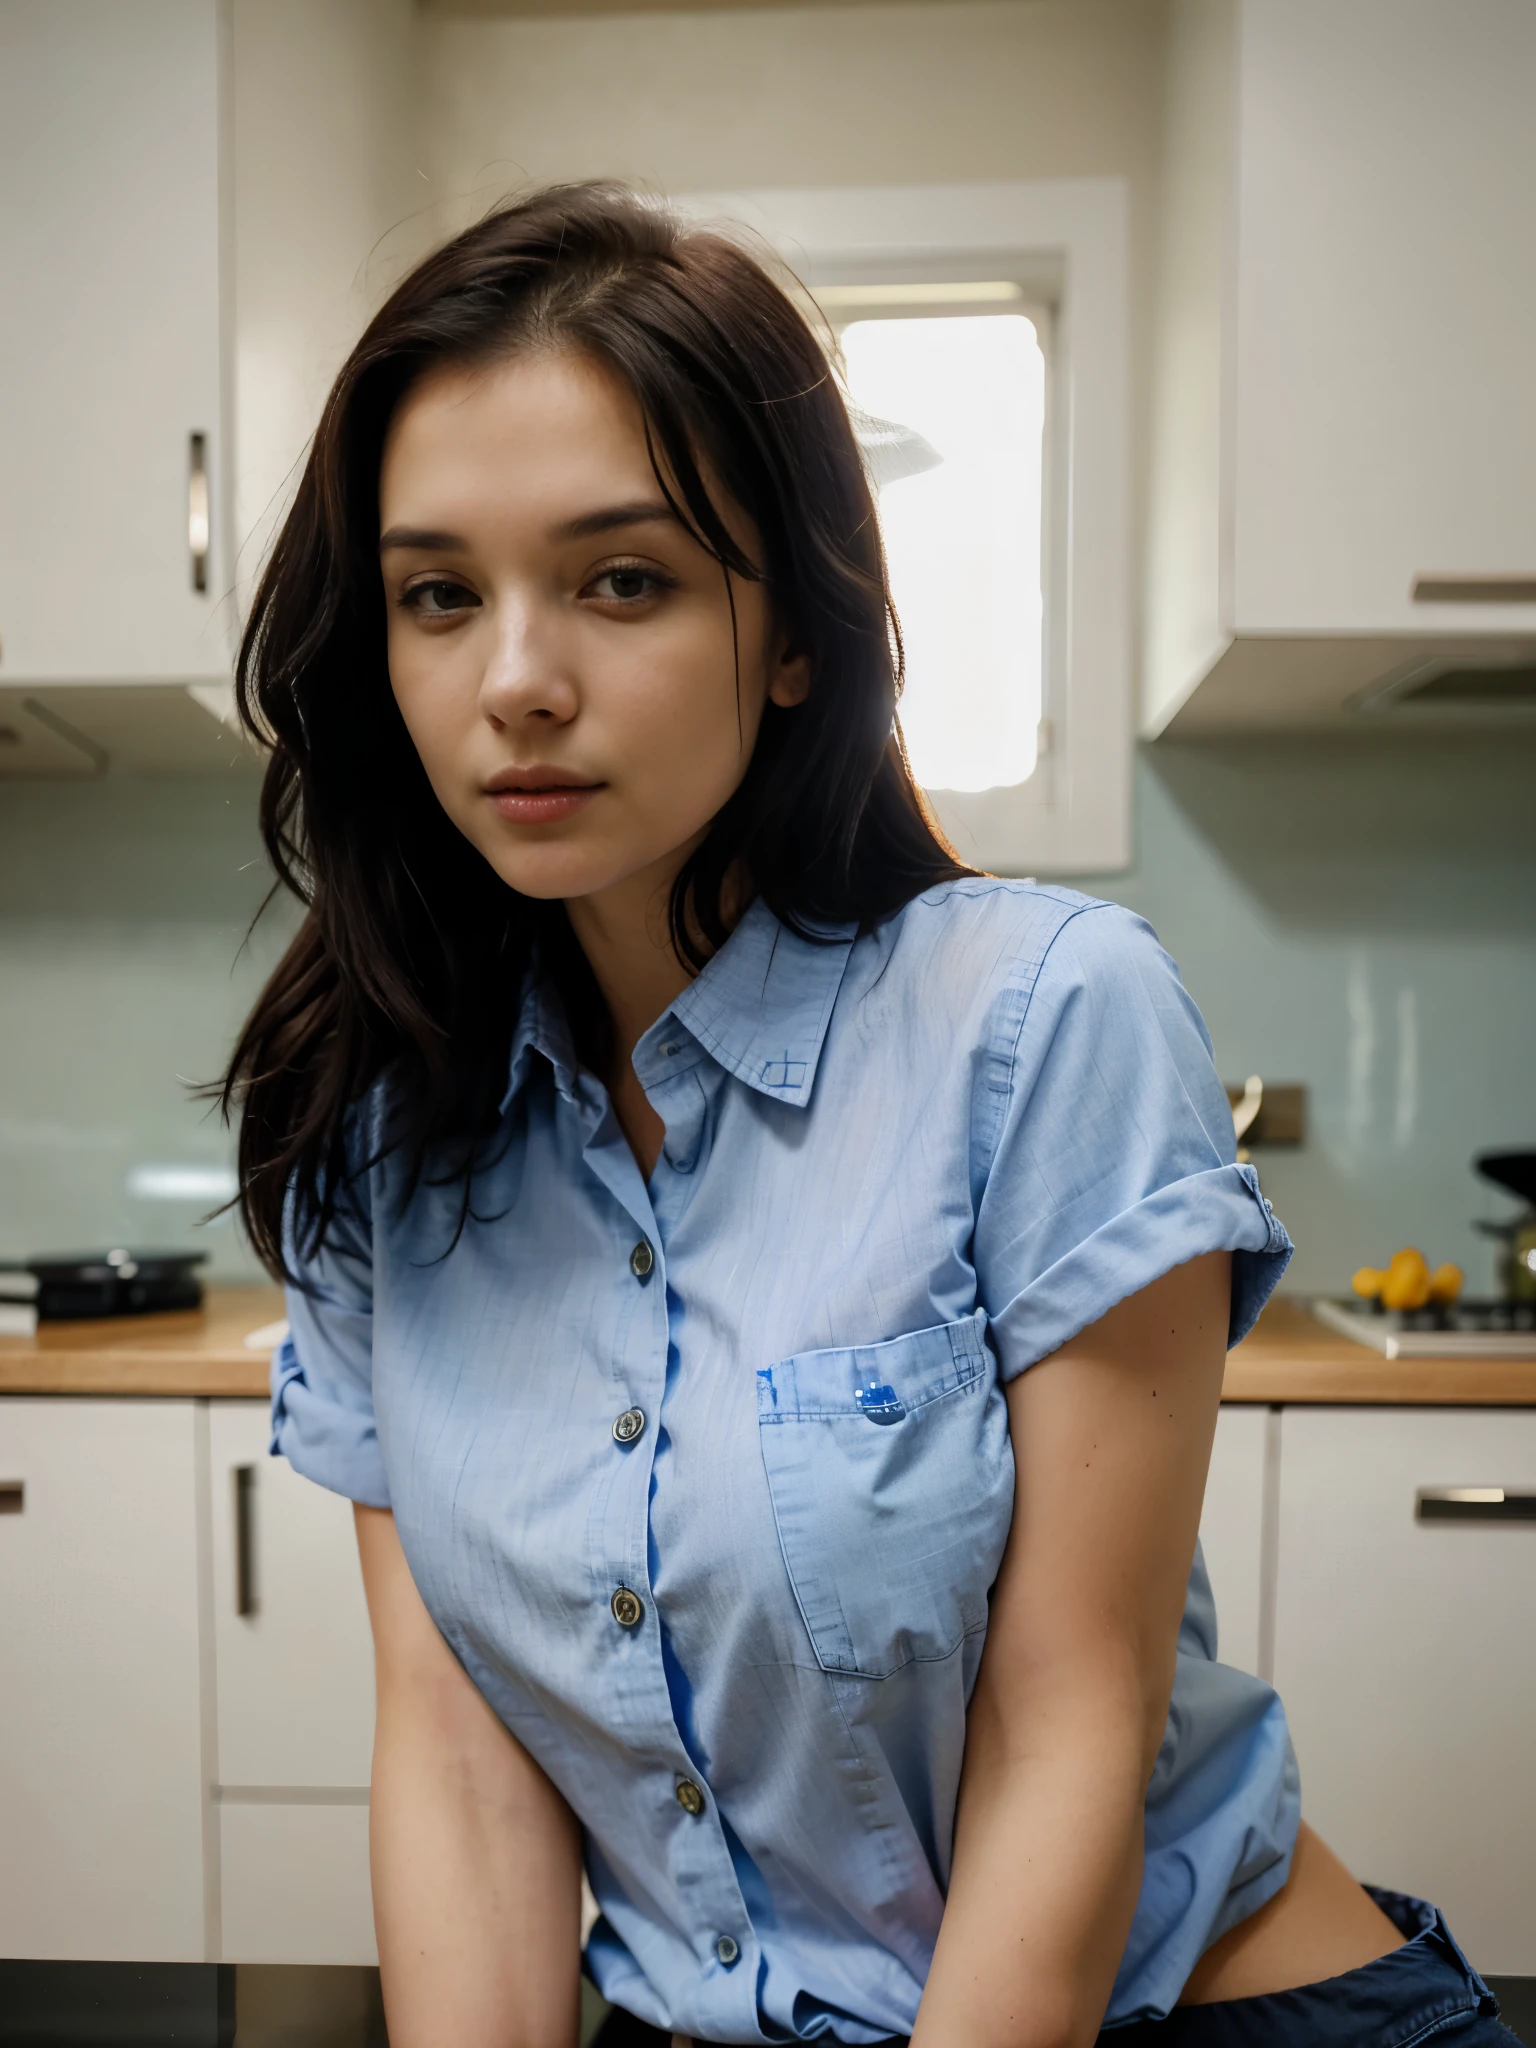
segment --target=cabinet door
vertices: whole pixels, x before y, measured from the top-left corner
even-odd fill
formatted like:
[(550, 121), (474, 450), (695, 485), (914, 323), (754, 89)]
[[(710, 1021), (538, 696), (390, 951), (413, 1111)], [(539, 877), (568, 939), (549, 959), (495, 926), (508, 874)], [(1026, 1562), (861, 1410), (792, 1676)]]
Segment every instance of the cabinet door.
[(1259, 1671), (1266, 1434), (1271, 1418), (1267, 1407), (1232, 1404), (1220, 1408), (1200, 1524), (1200, 1541), (1217, 1606), (1219, 1661), (1256, 1675)]
[(237, 1963), (349, 1965), (377, 1964), (369, 1870), (369, 1814), (366, 1804), (227, 1803), (221, 1808), (223, 1961)]
[(1536, 1711), (1536, 1524), (1416, 1520), (1416, 1489), (1437, 1486), (1536, 1489), (1536, 1412), (1287, 1408), (1282, 1419), (1275, 1678), (1291, 1719), (1307, 1817), (1361, 1878), (1435, 1900), (1479, 1969), (1500, 1974), (1536, 1974), (1536, 1777), (1531, 1760)]
[(1415, 604), (1410, 593), (1415, 574), (1536, 576), (1536, 383), (1530, 372), (1530, 338), (1536, 327), (1536, 129), (1530, 97), (1536, 70), (1536, 11), (1527, 0), (1247, 0), (1242, 10), (1236, 236), (1238, 255), (1233, 623), (1239, 632), (1532, 630), (1536, 605)]
[(190, 1402), (0, 1399), (0, 1479), (7, 1487), (0, 1524), (0, 1892), (0, 1955), (34, 1959), (200, 1961), (205, 1956), (203, 1825), (194, 1410)]
[[(213, 1403), (210, 1418), (219, 1775), (224, 1788), (366, 1788), (369, 1783), (374, 1712), (372, 1646), (349, 1502), (297, 1475), (285, 1461), (269, 1457), (270, 1423), (265, 1402)], [(248, 1612), (240, 1613), (242, 1523)]]
[[(0, 387), (0, 676), (6, 683), (215, 679), (227, 673), (221, 426), (218, 8), (209, 0), (0, 0)], [(201, 435), (212, 530), (203, 591), (193, 587), (193, 435)]]

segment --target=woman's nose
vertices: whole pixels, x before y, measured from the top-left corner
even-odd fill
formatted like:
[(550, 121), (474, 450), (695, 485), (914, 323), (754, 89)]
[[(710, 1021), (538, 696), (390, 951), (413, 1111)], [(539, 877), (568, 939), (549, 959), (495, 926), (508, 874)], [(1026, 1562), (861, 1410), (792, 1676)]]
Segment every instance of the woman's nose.
[(482, 710), (495, 726), (506, 727), (530, 721), (564, 723), (576, 715), (579, 697), (560, 626), (537, 601), (519, 598), (498, 602), (480, 692)]

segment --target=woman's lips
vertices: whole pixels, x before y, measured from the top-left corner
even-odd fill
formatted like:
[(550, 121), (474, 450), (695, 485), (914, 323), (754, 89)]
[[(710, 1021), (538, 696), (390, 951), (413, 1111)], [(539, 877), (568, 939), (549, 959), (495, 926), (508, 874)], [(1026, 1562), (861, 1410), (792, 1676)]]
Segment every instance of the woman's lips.
[(540, 824), (558, 822), (575, 815), (597, 794), (602, 785), (552, 785), (529, 788), (506, 788), (489, 792), (492, 803), (505, 820), (522, 824)]

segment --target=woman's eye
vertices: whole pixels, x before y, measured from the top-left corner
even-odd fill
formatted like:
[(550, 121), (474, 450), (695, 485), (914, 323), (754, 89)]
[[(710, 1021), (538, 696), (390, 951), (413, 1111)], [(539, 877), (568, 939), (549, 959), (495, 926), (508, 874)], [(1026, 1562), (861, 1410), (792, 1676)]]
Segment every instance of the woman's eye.
[(480, 600), (464, 586), (450, 581), (430, 581), (413, 585), (401, 594), (400, 604), (424, 617), (443, 616), (479, 606)]
[(651, 596), (664, 585), (664, 579), (656, 573), (638, 566), (619, 565), (602, 572), (588, 587), (593, 596), (623, 603), (633, 603)]

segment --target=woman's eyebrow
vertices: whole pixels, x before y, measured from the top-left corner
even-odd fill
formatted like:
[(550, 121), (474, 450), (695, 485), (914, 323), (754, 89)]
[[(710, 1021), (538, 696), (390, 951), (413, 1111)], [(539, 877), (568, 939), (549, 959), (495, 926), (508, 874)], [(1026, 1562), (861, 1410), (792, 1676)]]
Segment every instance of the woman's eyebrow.
[[(624, 528), (649, 523), (677, 524), (676, 516), (664, 500), (634, 502), (593, 510), (551, 530), (551, 538), (557, 542), (587, 538)], [(380, 537), (379, 551), (408, 550), (443, 553), (468, 552), (470, 543), (461, 535), (444, 530), (397, 526), (387, 529)]]
[(397, 526), (386, 530), (380, 537), (379, 548), (380, 554), (393, 549), (405, 549), (429, 552), (466, 552), (469, 544), (462, 536), (441, 530)]
[(663, 522), (676, 525), (676, 515), (663, 500), (628, 503), (592, 511), (552, 530), (551, 537), (556, 540), (574, 540), (592, 537), (618, 529), (637, 525)]

